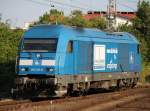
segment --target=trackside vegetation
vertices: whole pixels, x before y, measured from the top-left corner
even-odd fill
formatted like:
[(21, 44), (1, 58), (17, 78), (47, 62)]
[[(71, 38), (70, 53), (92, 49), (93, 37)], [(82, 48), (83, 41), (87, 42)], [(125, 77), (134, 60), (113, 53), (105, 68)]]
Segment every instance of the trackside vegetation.
[(15, 60), (17, 52), (18, 43), (23, 33), (23, 30), (22, 29), (18, 29), (12, 30), (9, 25), (1, 22), (0, 25), (0, 91), (5, 91), (10, 88), (13, 84), (14, 79), (15, 75)]

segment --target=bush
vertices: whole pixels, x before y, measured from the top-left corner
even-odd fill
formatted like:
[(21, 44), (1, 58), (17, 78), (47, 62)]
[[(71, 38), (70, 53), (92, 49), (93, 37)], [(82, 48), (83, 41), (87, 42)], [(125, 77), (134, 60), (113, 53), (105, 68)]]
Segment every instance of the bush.
[(145, 77), (145, 81), (150, 83), (150, 75), (148, 75)]

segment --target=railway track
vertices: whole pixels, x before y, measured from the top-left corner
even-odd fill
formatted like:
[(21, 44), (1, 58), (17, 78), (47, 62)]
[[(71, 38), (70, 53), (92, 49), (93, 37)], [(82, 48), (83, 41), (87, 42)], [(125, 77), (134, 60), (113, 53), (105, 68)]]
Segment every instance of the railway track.
[(17, 100), (19, 101), (15, 100), (11, 100), (7, 101), (1, 101), (0, 103), (0, 107), (3, 106), (8, 105), (19, 104), (31, 102), (31, 100)]
[(126, 103), (127, 104), (122, 104), (118, 105), (110, 110), (108, 111), (150, 111), (150, 94), (142, 98), (136, 99), (135, 101)]
[[(0, 111), (32, 111), (34, 110), (39, 111), (43, 110), (41, 111), (69, 111), (67, 110), (74, 111), (90, 111), (89, 109), (93, 110), (91, 111), (104, 110), (102, 109), (100, 109), (100, 105), (102, 105), (104, 109), (106, 107), (106, 109), (109, 108), (109, 107), (103, 105), (108, 104), (109, 104), (110, 107), (110, 108), (115, 106), (118, 105), (123, 104), (126, 102), (128, 102), (133, 101), (137, 99), (146, 97), (147, 95), (144, 93), (146, 92), (150, 93), (149, 88), (134, 88), (136, 89), (123, 90), (115, 92), (103, 93), (91, 95), (83, 96), (79, 97), (75, 97), (50, 100), (46, 100), (42, 101), (34, 102), (28, 100), (24, 101), (18, 101), (2, 104), (0, 102)], [(112, 103), (115, 102), (117, 103)]]

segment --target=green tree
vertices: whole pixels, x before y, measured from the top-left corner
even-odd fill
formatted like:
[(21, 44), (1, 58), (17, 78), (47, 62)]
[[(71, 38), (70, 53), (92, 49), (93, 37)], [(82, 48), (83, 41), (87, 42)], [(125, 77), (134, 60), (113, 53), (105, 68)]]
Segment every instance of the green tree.
[(55, 9), (54, 9), (50, 10), (50, 11), (45, 13), (44, 15), (40, 17), (38, 22), (35, 24), (50, 24), (48, 23), (55, 24), (60, 24), (64, 22), (64, 17), (65, 19), (64, 14), (64, 13)]
[(71, 14), (70, 17), (71, 15), (70, 20), (70, 25), (80, 27), (87, 27), (87, 22), (83, 17), (83, 16), (82, 12), (78, 10), (74, 10), (74, 12), (73, 10)]
[(86, 20), (84, 17), (84, 16), (80, 10), (76, 10), (72, 11), (70, 16), (64, 16), (64, 13), (55, 9), (50, 10), (49, 12), (47, 12), (38, 19), (40, 20), (34, 23), (37, 24), (60, 24), (72, 26), (83, 27), (87, 27), (91, 28), (92, 27), (101, 29), (105, 29), (106, 27), (106, 20), (104, 18), (98, 17), (91, 20)]
[(145, 51), (142, 52), (147, 55), (144, 56), (144, 60), (148, 62), (150, 62), (150, 10), (149, 12), (150, 8), (150, 3), (145, 1), (144, 1), (138, 4), (137, 18), (133, 21), (133, 28), (136, 29), (136, 32), (139, 32), (141, 37), (139, 37), (140, 41), (144, 41), (147, 47)]
[(104, 30), (105, 28), (106, 30), (107, 23), (105, 19), (101, 17), (96, 17), (98, 18), (91, 19), (90, 21), (92, 25), (92, 27)]
[(11, 89), (10, 88), (13, 83), (14, 81), (13, 77), (14, 78), (15, 76), (15, 62), (18, 46), (19, 41), (21, 36), (22, 36), (23, 30), (21, 29), (16, 29), (14, 30), (10, 29), (9, 25), (4, 23), (0, 22), (0, 53), (1, 51), (0, 58), (0, 84), (3, 84), (3, 86), (1, 86), (0, 91), (3, 90)]

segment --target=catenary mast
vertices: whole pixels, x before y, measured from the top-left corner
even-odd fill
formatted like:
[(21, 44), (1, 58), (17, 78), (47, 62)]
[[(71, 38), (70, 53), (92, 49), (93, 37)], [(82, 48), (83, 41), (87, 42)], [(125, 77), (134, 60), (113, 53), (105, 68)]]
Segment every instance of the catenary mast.
[(107, 29), (112, 32), (113, 31), (115, 30), (116, 16), (117, 12), (116, 14), (116, 0), (109, 0), (108, 3), (109, 1), (107, 9), (107, 21), (108, 19)]

